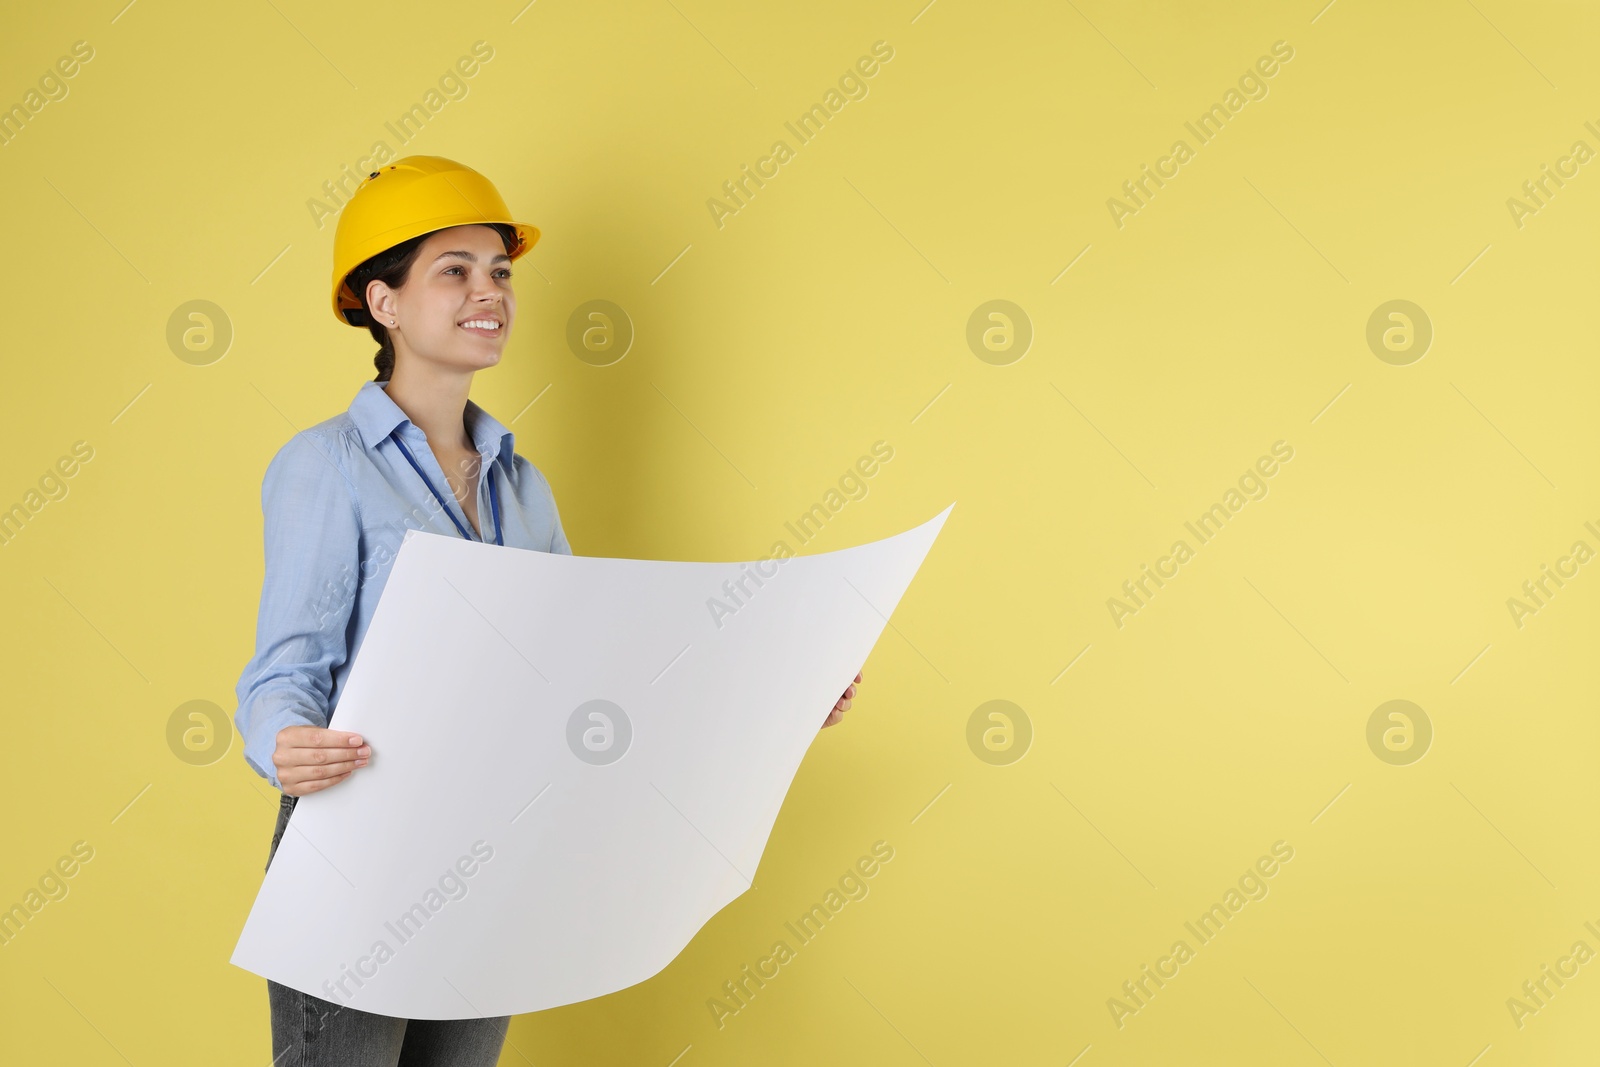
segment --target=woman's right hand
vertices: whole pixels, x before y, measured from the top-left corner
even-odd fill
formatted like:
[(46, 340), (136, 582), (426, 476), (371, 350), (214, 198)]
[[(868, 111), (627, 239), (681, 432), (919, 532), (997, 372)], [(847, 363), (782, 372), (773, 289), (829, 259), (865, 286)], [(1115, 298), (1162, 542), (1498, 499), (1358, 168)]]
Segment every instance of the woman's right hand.
[(303, 796), (342, 782), (358, 767), (367, 765), (371, 751), (359, 734), (305, 725), (282, 728), (277, 735), (273, 761), (283, 793), (293, 796)]

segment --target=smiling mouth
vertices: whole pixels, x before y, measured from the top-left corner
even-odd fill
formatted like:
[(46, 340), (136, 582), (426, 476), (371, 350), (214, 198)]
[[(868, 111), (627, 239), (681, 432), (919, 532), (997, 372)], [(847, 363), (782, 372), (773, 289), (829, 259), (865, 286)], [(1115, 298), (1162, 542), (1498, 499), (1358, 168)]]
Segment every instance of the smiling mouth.
[(501, 335), (504, 325), (488, 320), (467, 320), (471, 325), (458, 323), (458, 327), (477, 335), (487, 337), (496, 337)]

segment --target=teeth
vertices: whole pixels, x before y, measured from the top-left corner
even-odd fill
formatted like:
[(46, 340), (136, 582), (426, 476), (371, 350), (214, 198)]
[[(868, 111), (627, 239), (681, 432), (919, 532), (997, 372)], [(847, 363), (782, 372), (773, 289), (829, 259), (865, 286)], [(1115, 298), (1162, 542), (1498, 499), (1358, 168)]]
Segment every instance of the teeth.
[(499, 328), (500, 324), (491, 320), (470, 320), (461, 324), (464, 328), (469, 328), (473, 327), (487, 329), (491, 330)]

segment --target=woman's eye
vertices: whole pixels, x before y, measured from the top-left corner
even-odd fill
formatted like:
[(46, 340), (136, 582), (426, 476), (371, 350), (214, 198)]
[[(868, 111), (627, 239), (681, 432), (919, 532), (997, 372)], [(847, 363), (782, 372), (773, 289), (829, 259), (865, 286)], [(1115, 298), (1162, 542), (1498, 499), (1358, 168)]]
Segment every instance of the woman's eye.
[[(497, 274), (504, 279), (509, 279), (513, 276), (510, 270), (502, 268)], [(465, 269), (458, 265), (446, 269), (444, 273), (449, 273), (453, 271), (460, 271)]]

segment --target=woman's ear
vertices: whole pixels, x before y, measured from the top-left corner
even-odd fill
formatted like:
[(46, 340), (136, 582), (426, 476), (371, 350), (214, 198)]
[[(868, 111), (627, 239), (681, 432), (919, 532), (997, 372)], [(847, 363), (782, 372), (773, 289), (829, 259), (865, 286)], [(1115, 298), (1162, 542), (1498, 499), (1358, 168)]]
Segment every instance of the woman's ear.
[(372, 279), (367, 286), (367, 304), (375, 321), (386, 328), (392, 328), (395, 324), (395, 292), (384, 282), (378, 279)]

